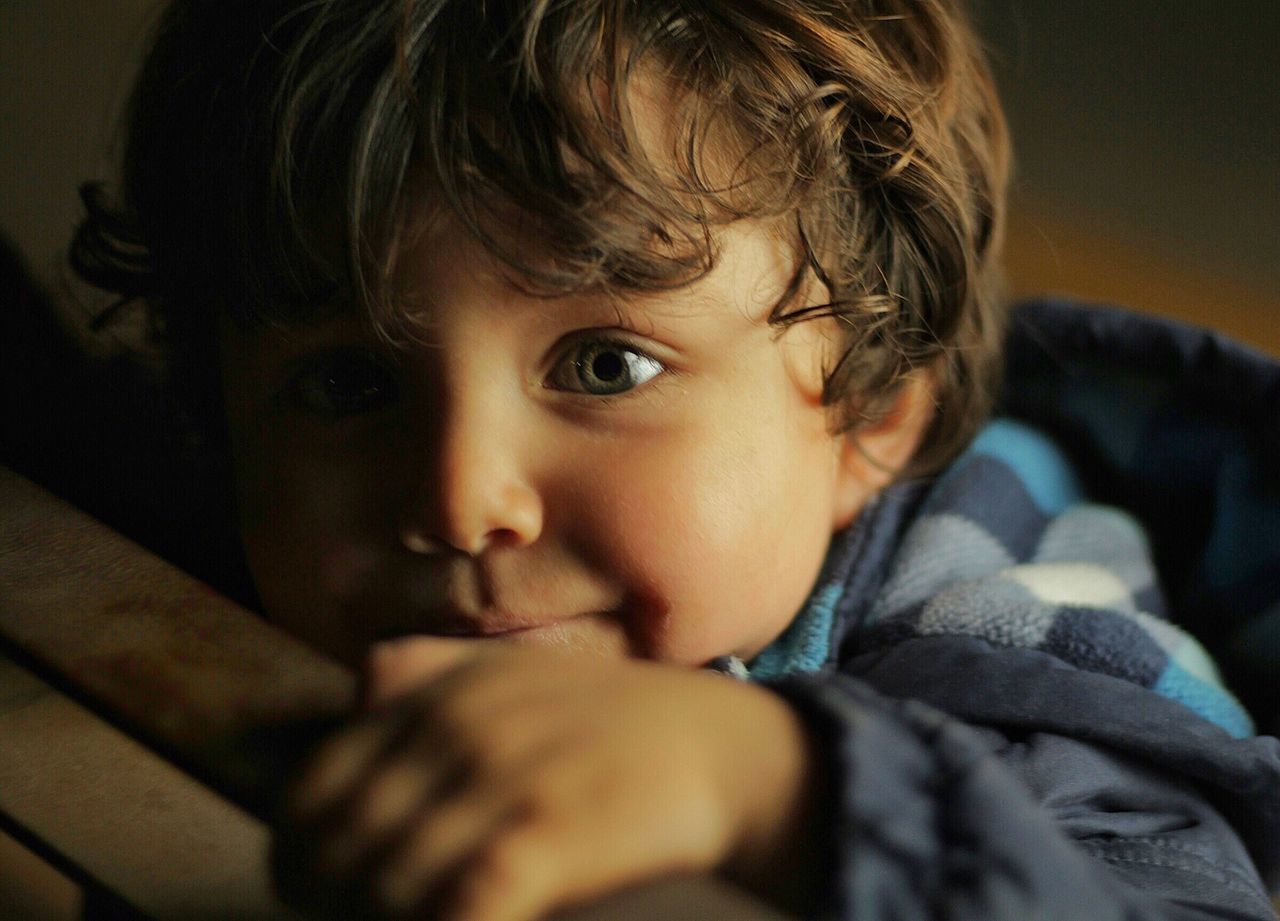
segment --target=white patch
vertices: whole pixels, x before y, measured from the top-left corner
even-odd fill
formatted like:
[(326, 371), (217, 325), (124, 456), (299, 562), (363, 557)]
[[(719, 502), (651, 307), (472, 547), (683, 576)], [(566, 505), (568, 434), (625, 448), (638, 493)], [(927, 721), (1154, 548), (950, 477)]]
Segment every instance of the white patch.
[(1172, 657), (1191, 637), (1183, 630), (1169, 622), (1143, 611), (1138, 611), (1133, 614), (1134, 620), (1151, 636), (1164, 652)]
[(1002, 575), (1023, 585), (1038, 599), (1048, 604), (1086, 606), (1114, 609), (1132, 613), (1134, 607), (1128, 587), (1112, 572), (1101, 565), (1081, 563), (1043, 563), (1022, 565), (1006, 570)]
[(1184, 635), (1185, 642), (1179, 646), (1172, 659), (1187, 672), (1208, 684), (1221, 687), (1222, 679), (1216, 666), (1202, 646), (1194, 638)]
[(1091, 504), (1075, 506), (1048, 524), (1034, 555), (1034, 563), (1089, 562), (1101, 563), (1126, 582), (1131, 592), (1135, 593), (1150, 586), (1153, 570), (1148, 543), (1140, 524), (1130, 515), (1118, 509)]

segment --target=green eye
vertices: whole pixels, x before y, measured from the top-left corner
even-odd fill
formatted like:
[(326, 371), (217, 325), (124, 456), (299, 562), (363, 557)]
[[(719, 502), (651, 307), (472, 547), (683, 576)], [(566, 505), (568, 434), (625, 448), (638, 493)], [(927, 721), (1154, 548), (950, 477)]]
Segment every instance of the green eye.
[(555, 367), (548, 384), (557, 389), (597, 396), (615, 395), (629, 391), (651, 380), (667, 369), (651, 356), (636, 348), (616, 340), (589, 340), (576, 345)]
[(337, 417), (366, 414), (383, 408), (399, 398), (399, 382), (392, 370), (372, 354), (361, 350), (340, 350), (315, 357), (294, 378), (292, 391), (298, 405), (308, 411), (322, 416)]

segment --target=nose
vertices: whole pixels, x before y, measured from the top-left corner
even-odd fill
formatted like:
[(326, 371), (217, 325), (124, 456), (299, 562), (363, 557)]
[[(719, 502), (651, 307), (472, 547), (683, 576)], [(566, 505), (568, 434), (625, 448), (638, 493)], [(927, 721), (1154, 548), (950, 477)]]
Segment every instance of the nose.
[(399, 523), (399, 540), (409, 551), (424, 554), (457, 551), (474, 556), (493, 546), (526, 546), (535, 542), (542, 533), (544, 515), (542, 497), (531, 481), (523, 456), (527, 440), (521, 427), (513, 423), (509, 406), (456, 405), (439, 414), (426, 439), (427, 462), (422, 465), (417, 489)]

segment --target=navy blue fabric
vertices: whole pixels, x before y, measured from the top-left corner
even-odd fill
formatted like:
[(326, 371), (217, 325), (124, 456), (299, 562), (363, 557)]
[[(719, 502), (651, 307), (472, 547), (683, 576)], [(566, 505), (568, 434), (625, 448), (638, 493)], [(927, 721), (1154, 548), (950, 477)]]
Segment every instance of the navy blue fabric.
[(742, 670), (749, 679), (764, 680), (819, 670), (833, 663), (830, 645), (838, 632), (842, 642), (851, 642), (847, 632), (834, 629), (835, 611), (847, 609), (846, 598), (861, 592), (860, 574), (871, 567), (884, 573), (852, 639), (861, 650), (892, 645), (917, 636), (977, 636), (997, 647), (1039, 649), (1079, 668), (1128, 680), (1174, 700), (1238, 738), (1254, 734), (1253, 721), (1223, 683), (1210, 657), (1196, 638), (1166, 618), (1146, 533), (1132, 516), (1117, 507), (1099, 505), (1086, 495), (1070, 462), (1049, 438), (1027, 424), (1002, 417), (991, 421), (924, 495), (892, 555), (882, 560), (866, 559), (867, 533), (884, 524), (879, 503), (865, 512), (849, 531), (835, 536), (824, 572), (809, 600), (785, 633)]
[[(1222, 720), (1179, 697), (1167, 647), (1164, 592), (1129, 569), (1120, 608), (1050, 604), (1055, 589), (1002, 570), (981, 575), (973, 594), (962, 579), (919, 601), (898, 574), (913, 550), (932, 553), (927, 524), (943, 520), (937, 534), (974, 534), (990, 557), (1037, 562), (1047, 523), (1080, 500), (1105, 525), (1097, 500), (1123, 506), (1149, 528), (1170, 615), (1230, 655), (1242, 636), (1263, 636), (1280, 597), (1280, 543), (1269, 529), (1280, 500), (1280, 365), (1209, 334), (1112, 311), (1042, 301), (1019, 312), (1014, 323), (1004, 410), (1057, 435), (1074, 462), (1056, 485), (1028, 478), (1029, 488), (992, 496), (990, 484), (1017, 482), (979, 451), (922, 494), (917, 483), (894, 488), (835, 551), (815, 594), (834, 613), (827, 659), (817, 670), (791, 672), (770, 682), (810, 721), (826, 755), (829, 868), (817, 917), (861, 921), (897, 919), (1274, 919), (1267, 888), (1280, 888), (1280, 742), (1270, 736), (1233, 738)], [(965, 634), (966, 605), (1007, 604), (1011, 629), (1019, 629), (1018, 610), (1044, 630), (1006, 643), (989, 621)], [(1272, 695), (1251, 700), (1260, 719), (1276, 704)], [(840, 597), (834, 586), (839, 577), (858, 588)], [(1132, 602), (1144, 613), (1134, 620), (1122, 616)], [(1280, 650), (1264, 667), (1274, 676)], [(1033, 437), (1029, 452), (1050, 451)]]
[(1149, 534), (1173, 619), (1195, 633), (1226, 672), (1227, 683), (1251, 709), (1260, 727), (1280, 732), (1280, 697), (1275, 690), (1280, 671), (1280, 412), (1280, 362), (1209, 331), (1103, 306), (1084, 307), (1061, 299), (1027, 303), (1014, 313), (1003, 412), (1029, 420), (1055, 436), (1098, 501), (1124, 506), (1140, 520)]

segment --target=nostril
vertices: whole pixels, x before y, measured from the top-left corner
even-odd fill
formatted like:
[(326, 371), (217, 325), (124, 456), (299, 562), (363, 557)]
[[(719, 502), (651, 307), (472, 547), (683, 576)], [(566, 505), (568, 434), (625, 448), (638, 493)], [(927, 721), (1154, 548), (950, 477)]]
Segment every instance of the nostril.
[(397, 537), (402, 546), (412, 553), (422, 555), (457, 553), (475, 556), (496, 545), (507, 547), (525, 546), (536, 542), (542, 530), (543, 514), (541, 499), (533, 489), (521, 485), (487, 482), (477, 483), (474, 478), (451, 489), (438, 488), (437, 493), (401, 514), (397, 522)]
[(528, 543), (517, 530), (506, 528), (492, 530), (486, 537), (484, 543), (486, 547), (500, 547), (518, 546)]

